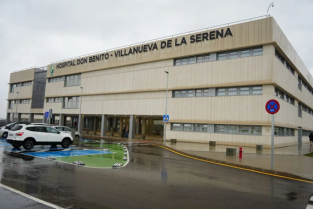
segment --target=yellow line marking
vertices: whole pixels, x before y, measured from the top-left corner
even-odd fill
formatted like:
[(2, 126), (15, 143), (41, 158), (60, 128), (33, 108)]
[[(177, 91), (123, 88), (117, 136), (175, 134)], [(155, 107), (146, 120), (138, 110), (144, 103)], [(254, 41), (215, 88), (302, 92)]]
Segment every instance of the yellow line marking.
[(162, 148), (179, 155), (196, 160), (204, 162), (212, 163), (213, 164), (220, 165), (233, 168), (239, 169), (243, 170), (257, 173), (267, 175), (273, 176), (277, 177), (282, 178), (293, 180), (305, 182), (309, 183), (313, 183), (313, 181), (304, 180), (290, 177), (283, 176), (275, 174), (268, 173), (260, 171), (244, 168), (243, 168), (236, 166), (229, 165), (221, 163), (214, 162), (209, 160), (199, 159), (200, 158), (191, 157), (191, 156), (180, 153), (166, 147), (160, 145), (152, 144), (153, 146), (157, 146)]

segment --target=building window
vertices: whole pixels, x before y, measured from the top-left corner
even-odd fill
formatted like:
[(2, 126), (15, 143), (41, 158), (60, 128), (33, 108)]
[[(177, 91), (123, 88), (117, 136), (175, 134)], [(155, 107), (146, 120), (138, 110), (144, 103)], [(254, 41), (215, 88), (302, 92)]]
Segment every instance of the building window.
[(172, 130), (176, 131), (180, 131), (181, 129), (181, 124), (172, 124)]
[(191, 64), (197, 63), (208, 62), (210, 61), (210, 56), (208, 53), (207, 55), (203, 55), (195, 56), (190, 57), (178, 58), (174, 60), (174, 64), (175, 66)]
[(12, 109), (13, 108), (14, 100), (10, 100), (9, 103), (8, 109)]
[(220, 88), (222, 89), (217, 89), (217, 96), (225, 96), (226, 94), (226, 89), (224, 88)]
[(239, 134), (250, 134), (250, 127), (248, 126), (239, 126), (238, 131)]
[(228, 94), (229, 96), (233, 96), (238, 95), (238, 88), (228, 88)]
[(290, 65), (283, 57), (276, 49), (275, 51), (275, 55), (287, 69), (294, 75), (295, 71)]
[(256, 87), (252, 87), (252, 94), (255, 95), (262, 94), (262, 86), (254, 86)]
[(64, 81), (64, 76), (60, 76), (62, 77), (57, 77), (49, 78), (48, 81), (49, 83), (53, 82), (57, 82)]
[(76, 86), (81, 85), (81, 75), (79, 74), (75, 75), (66, 76), (65, 81), (65, 86), (67, 87), (72, 86)]
[(79, 97), (65, 97), (64, 101), (63, 102), (63, 108), (68, 109), (75, 109), (79, 108)]
[(249, 95), (250, 91), (249, 93), (250, 90), (249, 87), (242, 87), (238, 90), (240, 90), (240, 95)]
[(186, 131), (192, 131), (192, 125), (190, 124), (183, 124), (182, 128), (184, 128), (181, 130)]
[(294, 98), (292, 98), (288, 95), (281, 91), (277, 88), (275, 88), (275, 96), (276, 96), (293, 105), (295, 104), (295, 102)]
[(225, 125), (215, 125), (215, 132), (220, 133), (225, 133)]
[(274, 127), (274, 135), (277, 136), (294, 136), (294, 129), (281, 127)]

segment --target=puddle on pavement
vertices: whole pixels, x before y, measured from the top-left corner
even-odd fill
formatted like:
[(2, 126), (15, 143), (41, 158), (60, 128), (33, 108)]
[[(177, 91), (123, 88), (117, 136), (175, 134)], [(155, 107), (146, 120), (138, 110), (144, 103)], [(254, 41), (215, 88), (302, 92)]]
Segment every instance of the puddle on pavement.
[(55, 161), (72, 164), (76, 161), (84, 162), (85, 167), (100, 168), (112, 168), (113, 164), (119, 163), (124, 164), (128, 162), (127, 160), (124, 160), (124, 158), (128, 159), (128, 155), (125, 155), (124, 149), (121, 145), (110, 143), (97, 142), (90, 140), (83, 140), (78, 144), (83, 146), (91, 142), (94, 148), (83, 149), (82, 147), (72, 146), (70, 148), (64, 149), (60, 146), (56, 148), (50, 148), (50, 146), (35, 146), (32, 150), (18, 149), (10, 147), (4, 147), (3, 150), (9, 152), (8, 155), (21, 158), (28, 161), (32, 160), (36, 158), (46, 159), (48, 161), (47, 157), (51, 157), (55, 158)]

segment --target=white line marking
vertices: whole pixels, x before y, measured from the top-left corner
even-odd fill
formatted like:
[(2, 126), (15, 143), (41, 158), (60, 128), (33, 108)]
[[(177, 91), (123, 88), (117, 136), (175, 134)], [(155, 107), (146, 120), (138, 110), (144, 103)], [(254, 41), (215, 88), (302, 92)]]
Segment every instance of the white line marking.
[(310, 201), (313, 201), (313, 195), (310, 199)]
[(29, 195), (25, 193), (19, 191), (10, 187), (4, 185), (0, 183), (0, 186), (11, 191), (23, 196), (33, 200), (40, 203), (53, 208), (58, 209), (63, 209), (63, 208), (58, 206), (51, 203), (49, 203), (40, 199), (37, 198)]
[(311, 205), (307, 205), (306, 209), (313, 209), (313, 206)]

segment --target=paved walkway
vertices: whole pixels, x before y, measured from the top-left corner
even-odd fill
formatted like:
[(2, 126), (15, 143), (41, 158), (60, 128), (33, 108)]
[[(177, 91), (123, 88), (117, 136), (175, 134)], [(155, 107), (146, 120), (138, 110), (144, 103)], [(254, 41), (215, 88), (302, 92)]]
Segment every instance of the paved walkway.
[[(207, 144), (191, 143), (179, 142), (173, 145), (169, 142), (165, 145), (174, 149), (182, 151), (186, 153), (216, 160), (226, 161), (226, 162), (244, 165), (266, 169), (270, 169), (271, 165), (271, 149), (265, 149), (261, 152), (257, 152), (255, 148), (243, 147), (243, 158), (241, 159), (238, 158), (238, 148), (240, 147), (232, 146), (216, 145), (215, 147), (211, 147)], [(310, 147), (309, 142), (300, 146), (297, 145), (274, 149), (274, 170), (289, 173), (313, 180), (313, 158), (304, 156), (305, 153), (313, 152), (313, 147)], [(237, 156), (226, 156), (226, 147), (237, 148)]]
[[(247, 166), (256, 167), (264, 169), (270, 169), (271, 165), (271, 149), (264, 149), (260, 152), (257, 152), (255, 148), (249, 147), (243, 147), (243, 158), (241, 159), (238, 158), (238, 146), (232, 146), (218, 145), (210, 147), (209, 144), (178, 142), (175, 144), (171, 144), (170, 142), (166, 142), (166, 146), (170, 147), (177, 150), (190, 154), (215, 160), (226, 161), (224, 162), (239, 164)], [(289, 173), (309, 179), (313, 180), (313, 157), (307, 157), (303, 155), (307, 153), (313, 152), (313, 147), (310, 147), (310, 143), (304, 143), (300, 146), (297, 145), (274, 149), (274, 170), (277, 171)], [(163, 144), (163, 140), (143, 139), (130, 139), (118, 137), (103, 137), (103, 139), (108, 139), (129, 141), (137, 143), (146, 143)], [(226, 147), (233, 148), (237, 148), (237, 156), (226, 156)], [(91, 137), (94, 138), (100, 139), (100, 137)]]

